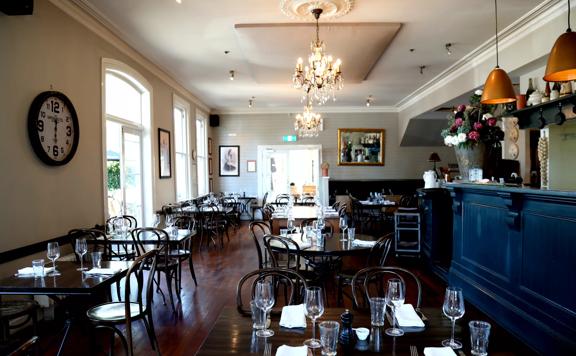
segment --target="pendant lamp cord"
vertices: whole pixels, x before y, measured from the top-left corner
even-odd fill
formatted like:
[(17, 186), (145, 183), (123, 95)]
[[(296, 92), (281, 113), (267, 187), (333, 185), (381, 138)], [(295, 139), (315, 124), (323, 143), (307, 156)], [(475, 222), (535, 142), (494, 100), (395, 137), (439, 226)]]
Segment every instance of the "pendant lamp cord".
[(495, 34), (496, 54), (496, 68), (499, 68), (499, 55), (498, 44), (499, 46), (498, 39), (498, 13), (497, 0), (494, 0), (495, 6)]
[(568, 0), (568, 27), (567, 32), (571, 32), (572, 31), (571, 28), (571, 22), (570, 24), (571, 16), (571, 9), (570, 0)]

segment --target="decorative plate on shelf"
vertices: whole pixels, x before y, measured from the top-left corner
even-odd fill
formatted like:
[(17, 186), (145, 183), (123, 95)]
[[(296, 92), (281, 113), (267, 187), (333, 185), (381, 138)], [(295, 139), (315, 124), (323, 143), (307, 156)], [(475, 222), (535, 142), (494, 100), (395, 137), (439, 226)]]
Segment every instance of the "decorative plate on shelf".
[(519, 135), (519, 129), (515, 127), (509, 128), (508, 135), (510, 139), (513, 143), (516, 143), (518, 141)]
[(519, 154), (519, 148), (517, 144), (515, 143), (510, 143), (510, 145), (508, 149), (508, 154), (509, 154), (511, 159), (517, 159)]

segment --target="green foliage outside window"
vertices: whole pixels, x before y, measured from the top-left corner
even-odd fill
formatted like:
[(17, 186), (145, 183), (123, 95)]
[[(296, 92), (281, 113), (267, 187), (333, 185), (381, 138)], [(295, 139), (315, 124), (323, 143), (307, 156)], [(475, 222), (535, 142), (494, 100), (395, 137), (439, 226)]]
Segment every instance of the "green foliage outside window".
[(113, 191), (111, 190), (116, 190), (120, 189), (120, 162), (118, 161), (108, 161), (107, 174), (107, 180), (108, 190)]

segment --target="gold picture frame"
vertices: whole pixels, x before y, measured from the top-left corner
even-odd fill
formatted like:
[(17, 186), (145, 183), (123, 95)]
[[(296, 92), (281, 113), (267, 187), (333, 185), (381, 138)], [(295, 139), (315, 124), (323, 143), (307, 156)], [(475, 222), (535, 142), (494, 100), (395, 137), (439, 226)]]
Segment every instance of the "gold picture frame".
[(357, 128), (338, 128), (338, 166), (385, 166), (385, 129)]

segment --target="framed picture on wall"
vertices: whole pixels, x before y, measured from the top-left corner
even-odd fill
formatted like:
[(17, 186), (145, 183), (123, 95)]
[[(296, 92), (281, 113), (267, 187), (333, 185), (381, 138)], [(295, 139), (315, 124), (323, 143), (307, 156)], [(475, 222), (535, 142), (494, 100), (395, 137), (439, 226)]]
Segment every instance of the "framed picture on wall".
[(209, 175), (213, 175), (213, 166), (212, 157), (209, 157), (208, 162), (208, 167)]
[(256, 160), (248, 160), (247, 163), (247, 172), (256, 172)]
[(239, 176), (239, 163), (240, 159), (239, 154), (239, 146), (237, 145), (232, 146), (224, 145), (220, 145), (219, 148), (219, 176)]
[(213, 186), (213, 178), (209, 178), (209, 192), (213, 192), (214, 191)]
[(158, 143), (159, 165), (159, 176), (161, 179), (166, 178), (171, 178), (171, 154), (170, 131), (159, 128), (158, 131)]
[(213, 151), (213, 140), (210, 138), (208, 138), (208, 155), (211, 156)]

